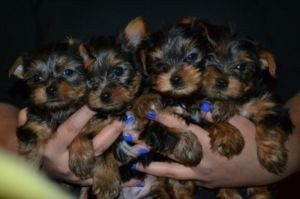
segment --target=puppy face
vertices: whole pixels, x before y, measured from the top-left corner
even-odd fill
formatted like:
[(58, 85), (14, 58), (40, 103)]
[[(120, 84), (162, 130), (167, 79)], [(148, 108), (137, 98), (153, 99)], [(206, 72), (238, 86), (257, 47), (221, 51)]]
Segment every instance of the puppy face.
[(191, 28), (190, 24), (177, 24), (165, 30), (152, 34), (148, 40), (144, 44), (143, 49), (144, 57), (147, 75), (149, 75), (151, 79), (153, 88), (158, 91), (166, 95), (174, 97), (187, 96), (197, 91), (201, 86), (201, 75), (202, 61), (208, 47), (208, 42), (203, 34), (203, 30), (198, 30), (196, 31)]
[(141, 74), (137, 71), (133, 56), (137, 45), (146, 34), (147, 32), (143, 24), (144, 22), (142, 18), (136, 18), (128, 24), (124, 31), (117, 38), (113, 37), (98, 37), (87, 42), (81, 46), (81, 53), (85, 60), (87, 71), (87, 75), (88, 79), (87, 83), (88, 87), (87, 102), (91, 109), (103, 112), (116, 112), (125, 108), (132, 103), (139, 89), (141, 80)]
[(18, 58), (11, 69), (9, 74), (13, 74), (26, 81), (30, 89), (31, 95), (30, 93), (31, 102), (33, 105), (48, 109), (59, 109), (70, 106), (81, 99), (85, 93), (85, 83), (84, 68), (82, 59), (78, 53), (78, 45), (76, 45), (72, 41), (50, 45), (24, 56)]
[(245, 95), (246, 93), (256, 89), (257, 90), (261, 89), (264, 85), (264, 79), (267, 74), (274, 77), (276, 68), (273, 56), (267, 51), (261, 48), (254, 42), (247, 39), (235, 37), (225, 39), (217, 45), (213, 52), (209, 53), (206, 59), (205, 70), (203, 77), (203, 89), (206, 95), (211, 98), (222, 99), (238, 99)]

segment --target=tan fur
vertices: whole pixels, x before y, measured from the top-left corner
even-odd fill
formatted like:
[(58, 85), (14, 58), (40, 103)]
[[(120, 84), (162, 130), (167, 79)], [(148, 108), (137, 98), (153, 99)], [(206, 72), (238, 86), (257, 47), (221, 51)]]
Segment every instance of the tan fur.
[(40, 167), (42, 160), (43, 152), (45, 145), (50, 138), (51, 136), (51, 129), (44, 123), (35, 122), (27, 121), (24, 125), (24, 129), (29, 130), (37, 136), (37, 142), (36, 144), (32, 143), (27, 143), (19, 142), (19, 150), (18, 148), (19, 153), (23, 158), (24, 156), (27, 162), (31, 165), (36, 168)]
[(247, 103), (242, 105), (239, 109), (241, 114), (242, 115), (248, 118), (253, 118), (254, 121), (259, 122), (263, 120), (266, 116), (271, 115), (276, 113), (273, 111), (273, 107), (277, 106), (275, 105), (277, 104), (270, 99), (270, 94), (266, 93), (262, 98), (255, 98), (251, 100)]
[(236, 155), (240, 154), (244, 146), (245, 142), (240, 132), (237, 128), (230, 124), (226, 122), (222, 123), (215, 123), (212, 128), (208, 129), (209, 133), (210, 141), (212, 150), (216, 151), (220, 154), (228, 158), (232, 158), (235, 154)]

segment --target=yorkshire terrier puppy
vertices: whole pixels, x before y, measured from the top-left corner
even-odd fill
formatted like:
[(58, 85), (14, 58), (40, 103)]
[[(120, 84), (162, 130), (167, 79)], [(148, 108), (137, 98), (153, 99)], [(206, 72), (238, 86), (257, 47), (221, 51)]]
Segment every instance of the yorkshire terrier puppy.
[[(273, 88), (275, 78), (276, 66), (274, 57), (271, 53), (254, 41), (228, 31), (226, 34), (220, 34), (218, 40), (215, 44), (214, 48), (207, 56), (205, 64), (205, 69), (203, 73), (203, 85), (202, 90), (207, 101), (211, 103), (211, 112), (214, 122), (207, 125), (211, 142), (212, 149), (229, 158), (240, 153), (244, 145), (244, 141), (242, 136), (238, 129), (229, 124), (228, 121), (233, 115), (238, 114), (247, 118), (255, 124), (256, 130), (257, 156), (262, 166), (270, 172), (277, 174), (283, 173), (287, 160), (287, 151), (284, 145), (293, 127), (287, 112), (276, 99), (276, 95)], [(259, 195), (263, 198), (269, 198), (269, 193), (263, 186), (259, 188), (254, 188), (249, 197), (255, 195)], [(218, 197), (225, 198), (233, 198), (232, 191), (221, 190)]]
[(95, 155), (93, 149), (91, 141), (99, 131), (114, 120), (118, 120), (123, 119), (127, 111), (131, 110), (133, 103), (139, 92), (142, 77), (137, 68), (138, 62), (134, 62), (135, 51), (137, 46), (148, 33), (143, 19), (139, 17), (130, 22), (118, 37), (97, 37), (81, 44), (79, 48), (79, 52), (83, 58), (87, 77), (87, 87), (86, 102), (89, 107), (97, 113), (91, 121), (87, 124), (79, 135), (72, 143), (69, 148), (70, 154), (69, 164), (74, 173), (83, 178), (91, 176), (93, 179), (93, 186), (91, 190), (86, 190), (81, 194), (94, 198), (117, 198), (121, 190), (121, 179), (119, 171), (119, 167), (121, 163), (121, 158), (116, 155), (116, 147), (120, 143), (120, 139), (101, 155)]
[[(196, 136), (191, 132), (184, 129), (180, 129), (168, 128), (154, 121), (149, 120), (155, 112), (163, 112), (175, 115), (183, 119), (188, 122), (195, 122), (186, 108), (193, 104), (195, 98), (199, 99), (200, 92), (199, 91), (202, 86), (202, 72), (204, 61), (209, 44), (207, 37), (207, 31), (205, 25), (199, 21), (191, 23), (187, 23), (190, 19), (183, 19), (178, 23), (158, 32), (152, 33), (141, 45), (139, 49), (139, 55), (143, 63), (144, 68), (143, 73), (147, 79), (148, 86), (147, 89), (136, 101), (133, 108), (133, 112), (136, 117), (138, 122), (143, 130), (139, 138), (149, 145), (153, 151), (157, 152), (166, 156), (173, 155), (181, 163), (188, 166), (195, 166), (200, 163), (202, 156), (202, 147)], [(153, 188), (152, 196), (159, 198), (180, 198), (193, 197), (194, 188), (193, 183), (161, 178), (159, 186)]]
[(28, 84), (30, 91), (30, 98), (28, 108), (28, 118), (25, 124), (16, 130), (19, 143), (19, 154), (27, 159), (30, 164), (37, 168), (41, 166), (43, 158), (42, 157), (44, 147), (48, 140), (55, 136), (56, 128), (63, 122), (83, 104), (86, 87), (85, 80), (83, 61), (82, 57), (78, 54), (78, 46), (74, 40), (70, 39), (66, 42), (52, 44), (35, 51), (31, 52), (16, 59), (10, 70), (9, 74), (14, 75), (23, 80)]

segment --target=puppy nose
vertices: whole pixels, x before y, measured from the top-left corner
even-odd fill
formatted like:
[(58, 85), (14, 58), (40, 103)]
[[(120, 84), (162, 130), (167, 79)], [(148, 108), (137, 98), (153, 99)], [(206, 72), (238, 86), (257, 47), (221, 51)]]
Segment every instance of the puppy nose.
[(177, 87), (182, 85), (183, 83), (183, 82), (181, 77), (177, 75), (175, 75), (171, 77), (170, 81), (172, 85), (172, 86)]
[(52, 96), (56, 95), (57, 91), (57, 88), (54, 86), (50, 86), (46, 89), (46, 93), (50, 96)]
[(223, 78), (220, 78), (216, 80), (216, 84), (215, 84), (217, 88), (222, 89), (227, 88), (228, 84), (229, 84), (228, 80)]
[(107, 92), (105, 92), (100, 95), (100, 99), (105, 103), (106, 103), (110, 102), (111, 98), (111, 93)]

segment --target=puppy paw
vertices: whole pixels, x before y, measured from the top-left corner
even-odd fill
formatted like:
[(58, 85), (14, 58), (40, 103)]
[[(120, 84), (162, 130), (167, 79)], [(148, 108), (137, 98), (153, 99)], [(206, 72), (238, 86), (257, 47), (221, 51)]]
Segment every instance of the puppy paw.
[(243, 199), (243, 198), (236, 190), (232, 189), (221, 189), (218, 191), (217, 198), (220, 199)]
[(219, 154), (228, 158), (232, 158), (235, 154), (236, 155), (240, 154), (243, 149), (245, 142), (239, 130), (230, 124), (228, 123), (217, 123), (219, 124), (215, 124), (214, 128), (211, 130), (209, 135), (211, 139), (210, 141), (212, 150), (217, 151)]
[(72, 171), (79, 177), (83, 179), (87, 178), (91, 176), (92, 168), (93, 170), (94, 166), (95, 159), (93, 150), (92, 145), (89, 140), (84, 141), (78, 139), (73, 141), (69, 148), (69, 166)]
[(95, 178), (94, 179), (93, 192), (96, 197), (100, 199), (113, 199), (118, 197), (121, 191), (121, 182), (120, 178), (116, 176), (116, 170), (114, 173), (110, 172), (103, 172), (96, 174)]
[(257, 154), (258, 152), (258, 158), (262, 166), (268, 170), (268, 171), (273, 173), (275, 174), (279, 174), (283, 172), (285, 168), (287, 160), (287, 152), (285, 148), (275, 141), (269, 140), (263, 140), (265, 141), (260, 141), (258, 144), (258, 149)]
[(174, 156), (183, 164), (189, 166), (195, 166), (199, 164), (201, 160), (202, 156), (202, 147), (196, 135), (191, 132), (184, 132), (178, 134), (179, 138), (173, 152)]
[(147, 95), (143, 95), (138, 98), (133, 108), (134, 115), (139, 118), (145, 118), (148, 113), (152, 111), (159, 112), (162, 108), (161, 98), (159, 95), (153, 94), (145, 94)]

